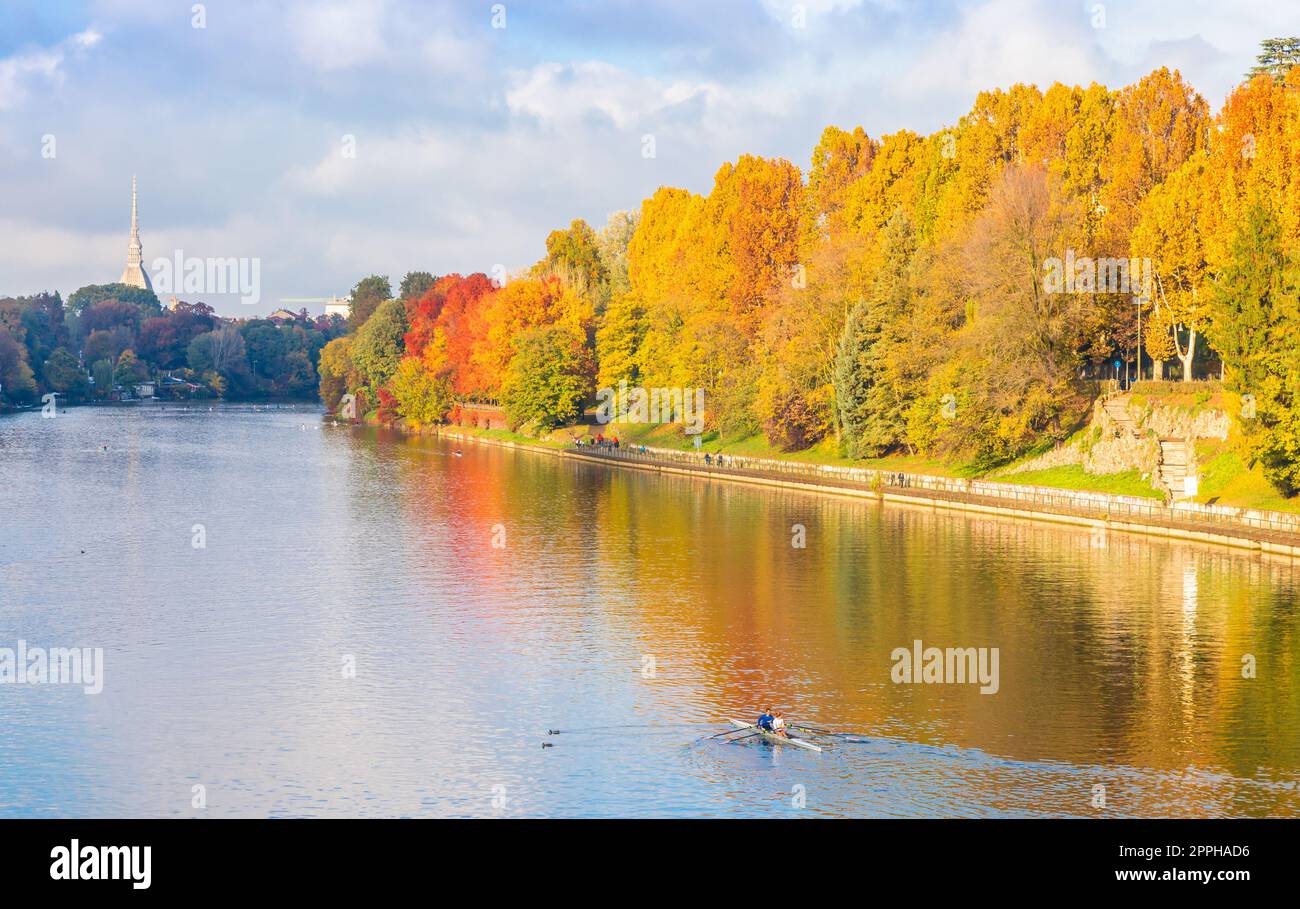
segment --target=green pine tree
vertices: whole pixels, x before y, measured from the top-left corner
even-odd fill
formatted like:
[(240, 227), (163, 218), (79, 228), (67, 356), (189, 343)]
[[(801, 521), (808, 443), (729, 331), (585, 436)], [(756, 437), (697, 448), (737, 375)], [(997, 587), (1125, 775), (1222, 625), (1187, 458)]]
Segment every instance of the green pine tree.
[(833, 376), (846, 453), (853, 457), (874, 457), (900, 445), (905, 436), (907, 404), (891, 361), (902, 343), (901, 334), (911, 302), (911, 263), (917, 247), (912, 223), (901, 210), (888, 221), (882, 236), (883, 262), (872, 283), (868, 297), (852, 307), (842, 331)]
[(1228, 388), (1244, 397), (1240, 423), (1252, 458), (1263, 465), (1266, 476), (1287, 496), (1300, 491), (1300, 350), (1294, 341), (1300, 331), (1300, 270), (1295, 259), (1286, 255), (1277, 218), (1269, 206), (1258, 201), (1249, 206), (1231, 242), (1229, 263), (1219, 272), (1214, 287), (1214, 344), (1223, 356)]
[(841, 428), (841, 444), (849, 457), (862, 457), (862, 439), (867, 421), (866, 402), (871, 378), (861, 367), (861, 354), (874, 344), (874, 335), (870, 328), (868, 307), (865, 301), (859, 301), (849, 312), (840, 337), (832, 378)]
[(1279, 82), (1283, 81), (1290, 69), (1300, 63), (1300, 37), (1264, 39), (1261, 43), (1261, 52), (1257, 57), (1257, 63), (1247, 74), (1247, 78), (1266, 74)]

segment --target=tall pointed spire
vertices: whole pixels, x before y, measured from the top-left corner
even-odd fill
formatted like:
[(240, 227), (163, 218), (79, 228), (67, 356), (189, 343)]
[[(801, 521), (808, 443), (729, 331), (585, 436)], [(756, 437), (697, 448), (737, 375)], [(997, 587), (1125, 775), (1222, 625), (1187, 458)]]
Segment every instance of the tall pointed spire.
[(132, 199), (131, 230), (129, 243), (127, 264), (119, 283), (152, 291), (152, 283), (147, 273), (142, 266), (143, 261), (142, 246), (139, 233), (136, 178), (133, 174), (132, 183)]

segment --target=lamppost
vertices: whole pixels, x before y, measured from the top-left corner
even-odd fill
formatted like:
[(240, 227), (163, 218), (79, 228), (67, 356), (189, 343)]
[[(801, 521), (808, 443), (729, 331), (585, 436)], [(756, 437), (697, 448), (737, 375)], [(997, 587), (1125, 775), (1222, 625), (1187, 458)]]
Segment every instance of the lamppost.
[(1139, 294), (1134, 296), (1134, 301), (1137, 307), (1137, 323), (1138, 331), (1137, 336), (1138, 340), (1137, 353), (1137, 381), (1142, 381), (1142, 349), (1141, 312), (1145, 299), (1144, 295)]

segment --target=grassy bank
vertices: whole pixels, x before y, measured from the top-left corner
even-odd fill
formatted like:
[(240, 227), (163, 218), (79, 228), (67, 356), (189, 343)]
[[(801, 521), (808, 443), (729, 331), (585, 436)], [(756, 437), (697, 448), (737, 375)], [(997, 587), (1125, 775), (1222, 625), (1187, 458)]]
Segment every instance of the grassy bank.
[(1300, 497), (1286, 498), (1267, 480), (1260, 465), (1249, 468), (1230, 441), (1202, 440), (1196, 443), (1197, 460), (1200, 466), (1200, 489), (1195, 501), (1241, 508), (1300, 513)]
[[(834, 439), (827, 439), (810, 448), (794, 452), (786, 452), (772, 446), (761, 433), (747, 436), (724, 435), (715, 430), (703, 433), (699, 451), (737, 456), (851, 467), (859, 467), (943, 476), (973, 476), (969, 469), (918, 456), (900, 455), (870, 459), (853, 459), (842, 456)], [(623, 443), (686, 451), (695, 449), (693, 438), (686, 436), (678, 425), (636, 424), (623, 424), (610, 427), (588, 427), (587, 435), (594, 437), (597, 433), (618, 437)]]
[[(880, 458), (850, 459), (839, 454), (837, 443), (832, 438), (804, 451), (784, 452), (771, 446), (761, 434), (740, 438), (724, 436), (715, 431), (703, 435), (701, 450), (714, 453), (811, 463), (960, 478), (982, 478), (981, 473), (968, 465), (950, 464), (917, 455), (898, 454)], [(1109, 475), (1088, 475), (1078, 465), (997, 478), (997, 482), (1145, 497), (1159, 500), (1164, 497), (1135, 471)], [(679, 427), (647, 424), (619, 426), (608, 435), (615, 435), (624, 443), (690, 451), (694, 447), (692, 440), (684, 436)]]
[[(715, 430), (702, 434), (699, 451), (728, 455), (939, 476), (984, 479), (1001, 483), (1140, 497), (1162, 502), (1163, 494), (1135, 470), (1103, 475), (1087, 474), (1079, 464), (991, 477), (967, 465), (947, 463), (918, 455), (898, 454), (879, 458), (853, 459), (842, 456), (833, 438), (801, 451), (787, 452), (771, 446), (761, 433), (747, 436), (724, 435)], [(1269, 483), (1258, 466), (1248, 469), (1233, 447), (1227, 442), (1204, 441), (1197, 443), (1197, 461), (1200, 466), (1201, 484), (1197, 502), (1244, 508), (1300, 513), (1300, 498), (1286, 499)], [(455, 426), (444, 429), (466, 436), (555, 449), (564, 448), (580, 438), (593, 438), (598, 434), (617, 438), (624, 444), (685, 451), (696, 450), (693, 437), (685, 435), (679, 425), (643, 424), (596, 425), (581, 424), (557, 430), (539, 439), (519, 432)], [(1188, 399), (1171, 402), (1191, 407), (1214, 406), (1213, 396), (1204, 389), (1177, 390)], [(1066, 443), (1075, 442), (1093, 430), (1086, 426)], [(1021, 459), (1026, 460), (1040, 452), (1033, 452)]]
[(1164, 495), (1157, 490), (1136, 469), (1116, 474), (1094, 475), (1086, 473), (1080, 465), (1066, 465), (1058, 467), (1020, 473), (988, 479), (993, 482), (1015, 485), (1028, 485), (1079, 491), (1086, 491), (1146, 498), (1163, 501)]
[[(502, 429), (489, 429), (470, 426), (436, 424), (437, 425), (423, 425), (411, 420), (399, 420), (388, 425), (405, 432), (415, 434), (443, 435), (452, 434), (458, 436), (497, 441), (511, 442), (520, 445), (556, 449), (562, 449), (570, 446), (575, 439), (585, 435), (585, 427), (566, 427), (543, 438), (538, 438), (514, 431)], [(367, 415), (365, 422), (379, 424), (374, 412)]]

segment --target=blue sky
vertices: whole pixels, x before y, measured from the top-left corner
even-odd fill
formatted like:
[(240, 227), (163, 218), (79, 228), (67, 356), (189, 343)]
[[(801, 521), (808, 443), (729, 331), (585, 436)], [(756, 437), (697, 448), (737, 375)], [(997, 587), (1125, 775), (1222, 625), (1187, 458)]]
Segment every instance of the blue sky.
[[(255, 257), (261, 260), (261, 303), (245, 307), (234, 296), (206, 298), (224, 314), (249, 315), (274, 309), (280, 298), (343, 294), (365, 273), (456, 272), (524, 267), (543, 255), (545, 233), (579, 216), (599, 227), (611, 211), (635, 207), (661, 184), (707, 192), (718, 165), (745, 152), (785, 156), (804, 168), (824, 125), (862, 126), (874, 137), (906, 126), (925, 133), (957, 120), (980, 89), (1020, 82), (1126, 85), (1160, 64), (1178, 68), (1217, 110), (1266, 37), (1292, 32), (1279, 2), (1008, 0), (909, 2), (905, 0), (504, 0), (505, 28), (493, 28), (494, 3), (475, 0), (209, 0), (198, 29), (190, 0), (3, 0), (0, 23), (0, 296), (115, 281), (125, 260), (131, 174), (138, 173), (144, 257)], [(644, 135), (654, 135), (655, 158), (641, 155)], [(356, 157), (345, 157), (346, 136), (354, 137)]]

